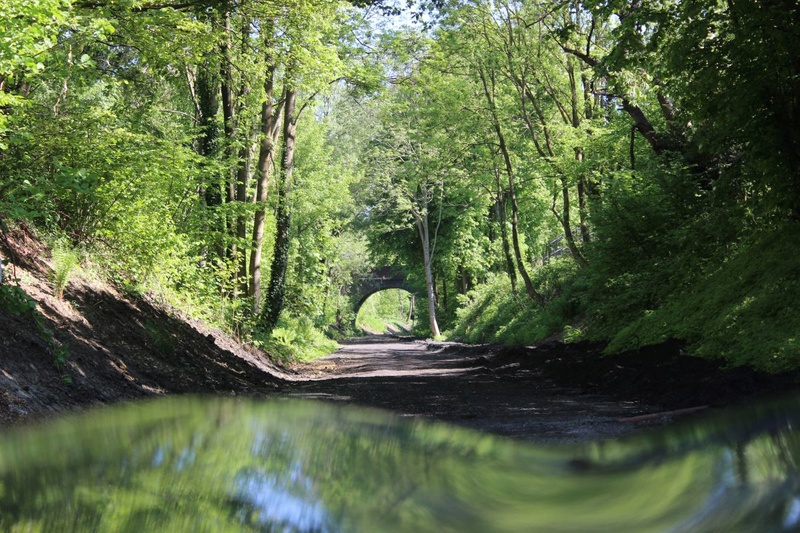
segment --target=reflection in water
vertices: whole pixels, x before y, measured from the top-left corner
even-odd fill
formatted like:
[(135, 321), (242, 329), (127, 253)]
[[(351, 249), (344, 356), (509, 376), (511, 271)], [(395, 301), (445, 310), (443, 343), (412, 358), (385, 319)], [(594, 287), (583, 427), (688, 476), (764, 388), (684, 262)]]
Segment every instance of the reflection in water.
[(538, 447), (448, 426), (396, 419), (380, 413), (307, 402), (252, 403), (218, 399), (170, 399), (90, 413), (0, 435), (0, 531), (366, 531), (547, 531), (755, 531), (800, 531), (800, 399), (790, 400), (625, 440), (561, 447)]
[(336, 531), (322, 502), (315, 499), (311, 492), (312, 480), (304, 476), (300, 471), (300, 464), (288, 479), (282, 478), (260, 472), (243, 473), (234, 485), (236, 493), (242, 507), (237, 514), (243, 523), (256, 523), (280, 530), (325, 532)]

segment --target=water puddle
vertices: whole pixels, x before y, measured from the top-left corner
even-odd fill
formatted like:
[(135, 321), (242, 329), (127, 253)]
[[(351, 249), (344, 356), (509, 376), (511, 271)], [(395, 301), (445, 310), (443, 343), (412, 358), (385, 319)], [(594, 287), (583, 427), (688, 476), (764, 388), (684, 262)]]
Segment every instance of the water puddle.
[(559, 447), (536, 446), (446, 425), (393, 417), (379, 412), (299, 400), (254, 403), (236, 400), (179, 398), (116, 407), (62, 419), (36, 427), (15, 429), (0, 435), (0, 531), (349, 531), (478, 532), (519, 531), (568, 532), (800, 531), (800, 397), (622, 439)]

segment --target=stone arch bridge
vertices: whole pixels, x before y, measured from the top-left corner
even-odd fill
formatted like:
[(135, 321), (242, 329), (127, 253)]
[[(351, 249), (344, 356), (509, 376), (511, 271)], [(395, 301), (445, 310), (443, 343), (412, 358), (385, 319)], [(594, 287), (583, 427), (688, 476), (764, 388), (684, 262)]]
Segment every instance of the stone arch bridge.
[(391, 266), (385, 266), (374, 270), (365, 275), (355, 278), (353, 283), (347, 291), (349, 295), (354, 315), (357, 315), (360, 308), (371, 295), (377, 292), (388, 289), (401, 289), (409, 292), (414, 295), (418, 293), (420, 289), (409, 284), (404, 274), (399, 272)]

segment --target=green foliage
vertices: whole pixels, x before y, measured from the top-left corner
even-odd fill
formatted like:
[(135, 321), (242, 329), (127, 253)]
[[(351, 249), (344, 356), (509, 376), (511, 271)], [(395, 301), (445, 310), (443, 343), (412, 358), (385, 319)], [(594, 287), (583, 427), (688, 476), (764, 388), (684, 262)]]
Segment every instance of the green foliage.
[(357, 329), (363, 329), (377, 333), (405, 331), (411, 330), (414, 325), (410, 319), (413, 313), (413, 298), (411, 294), (401, 289), (388, 289), (375, 293), (366, 299), (359, 310), (356, 322)]
[(800, 366), (800, 346), (799, 342), (800, 316), (796, 304), (800, 295), (800, 271), (795, 255), (786, 252), (800, 246), (800, 230), (796, 224), (790, 224), (778, 230), (749, 238), (741, 243), (722, 261), (715, 261), (683, 288), (673, 292), (661, 306), (634, 319), (614, 336), (607, 350), (612, 352), (631, 347), (658, 342), (671, 338), (686, 339), (691, 352), (699, 356), (724, 359), (734, 366), (746, 364), (768, 371), (786, 371)]
[(11, 315), (32, 317), (39, 324), (42, 316), (38, 314), (37, 307), (37, 302), (31, 297), (19, 286), (10, 284), (4, 280), (0, 285), (0, 308)]
[(3, 27), (0, 33), (0, 111), (0, 153), (7, 148), (6, 135), (9, 131), (8, 116), (14, 111), (22, 108), (25, 104), (24, 98), (20, 93), (26, 78), (44, 70), (46, 58), (44, 56), (54, 45), (58, 38), (57, 32), (68, 25), (69, 19), (67, 10), (69, 3), (64, 0), (8, 0), (0, 3), (0, 18), (3, 22)]
[(155, 347), (161, 354), (169, 356), (175, 353), (177, 346), (177, 341), (173, 334), (163, 328), (161, 324), (150, 321), (146, 321), (143, 326), (143, 329), (146, 337), (152, 342)]
[(53, 364), (62, 373), (61, 380), (68, 384), (72, 384), (72, 377), (67, 373), (65, 368), (69, 355), (69, 349), (67, 345), (60, 342), (56, 339), (52, 330), (47, 327), (45, 318), (38, 310), (38, 303), (20, 287), (4, 281), (0, 286), (0, 310), (13, 316), (21, 317), (31, 322), (40, 336), (47, 344), (53, 355)]
[(72, 376), (66, 372), (66, 365), (70, 355), (69, 348), (67, 345), (59, 342), (50, 333), (48, 337), (48, 341), (54, 356), (53, 362), (55, 366), (61, 373), (61, 381), (69, 385), (73, 383)]
[(75, 270), (80, 264), (80, 259), (77, 251), (69, 248), (64, 243), (52, 247), (52, 261), (53, 265), (52, 280), (56, 299), (62, 299), (64, 291), (70, 280)]
[(306, 317), (294, 318), (287, 318), (283, 315), (277, 325), (272, 331), (269, 338), (264, 340), (257, 338), (256, 344), (265, 348), (271, 354), (284, 362), (303, 361), (310, 361), (331, 353), (339, 347), (337, 343), (326, 336), (323, 332), (316, 328), (313, 322)]
[(468, 342), (514, 344), (529, 344), (554, 336), (562, 336), (565, 341), (579, 340), (582, 331), (572, 324), (579, 318), (579, 306), (573, 295), (575, 268), (571, 261), (557, 260), (536, 271), (535, 283), (538, 290), (549, 295), (548, 305), (543, 307), (534, 302), (523, 293), (512, 291), (508, 277), (500, 274), (494, 275), (461, 298), (461, 305), (457, 312), (456, 327), (448, 334), (454, 338)]
[[(477, 342), (528, 343), (545, 338), (612, 340), (611, 351), (681, 336), (697, 354), (775, 370), (797, 366), (796, 258), (774, 252), (780, 242), (795, 243), (788, 220), (800, 218), (800, 158), (796, 2), (659, 2), (630, 6), (623, 1), (553, 4), (476, 1), (442, 8), (433, 31), (385, 28), (340, 2), (228, 3), (229, 12), (199, 9), (141, 9), (140, 1), (120, 1), (109, 7), (80, 7), (58, 0), (8, 1), (0, 5), (0, 215), (25, 220), (68, 238), (54, 253), (54, 287), (59, 298), (77, 261), (72, 248), (126, 292), (154, 292), (190, 313), (291, 359), (312, 357), (333, 347), (320, 331), (343, 331), (354, 321), (345, 289), (376, 264), (403, 268), (411, 285), (435, 290), (432, 309), (417, 305), (417, 330), (434, 314), (456, 337)], [(281, 320), (270, 338), (259, 338), (248, 261), (255, 210), (266, 211), (262, 265), (268, 265), (277, 231), (275, 178), (262, 201), (254, 202), (263, 103), (279, 106), (281, 92), (291, 89), (298, 95), (297, 151), (286, 206), (288, 263)], [(31, 305), (24, 296), (4, 287), (1, 304), (22, 314)], [(570, 253), (546, 261), (547, 244), (560, 236)], [(529, 271), (537, 302), (525, 295), (520, 278), (523, 270)], [(379, 304), (366, 310), (372, 328), (386, 315)], [(149, 326), (153, 344), (169, 352), (169, 340)], [(271, 151), (265, 167), (280, 168), (281, 150)], [(509, 252), (514, 229), (520, 258)], [(279, 132), (270, 145), (282, 146)]]

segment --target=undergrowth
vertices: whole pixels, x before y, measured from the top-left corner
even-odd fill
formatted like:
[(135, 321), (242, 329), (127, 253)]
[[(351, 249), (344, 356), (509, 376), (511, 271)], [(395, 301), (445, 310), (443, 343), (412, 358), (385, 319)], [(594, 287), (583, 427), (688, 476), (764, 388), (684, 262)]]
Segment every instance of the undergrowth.
[(471, 342), (526, 344), (557, 335), (567, 342), (581, 339), (608, 342), (606, 353), (610, 354), (676, 339), (685, 340), (687, 353), (709, 359), (722, 359), (731, 367), (746, 365), (769, 372), (789, 371), (800, 367), (800, 266), (794, 251), (800, 249), (800, 224), (792, 223), (769, 231), (753, 232), (749, 237), (705, 257), (696, 266), (673, 273), (677, 261), (686, 261), (678, 255), (673, 262), (662, 261), (608, 280), (597, 289), (598, 266), (583, 271), (571, 270), (563, 265), (545, 266), (534, 275), (538, 289), (547, 291), (548, 301), (545, 306), (537, 305), (521, 291), (513, 292), (506, 276), (495, 275), (463, 297), (455, 326), (448, 334), (450, 338)]
[(456, 326), (446, 335), (450, 338), (472, 343), (528, 344), (557, 335), (569, 340), (579, 340), (582, 331), (574, 325), (578, 322), (578, 306), (572, 290), (581, 283), (575, 283), (574, 266), (569, 260), (557, 260), (536, 270), (533, 281), (539, 291), (547, 295), (548, 305), (542, 306), (534, 301), (519, 287), (514, 292), (506, 274), (497, 274), (490, 276), (486, 283), (479, 285), (461, 298), (460, 307), (456, 314)]
[(60, 243), (52, 247), (52, 262), (53, 266), (52, 279), (55, 297), (59, 300), (63, 298), (64, 291), (80, 262), (78, 253), (73, 249), (67, 245)]
[(690, 353), (707, 358), (723, 358), (732, 366), (749, 365), (772, 372), (797, 368), (800, 364), (800, 265), (793, 251), (800, 249), (800, 228), (796, 223), (777, 230), (759, 235), (744, 242), (728, 257), (697, 278), (682, 290), (673, 294), (658, 308), (648, 311), (612, 336), (607, 351), (614, 352), (663, 341), (671, 337), (686, 340)]
[(338, 343), (328, 337), (316, 327), (310, 319), (303, 317), (298, 318), (286, 317), (282, 315), (277, 324), (267, 339), (256, 330), (253, 343), (257, 346), (264, 349), (278, 359), (285, 362), (298, 361), (310, 361), (328, 354), (339, 348)]

